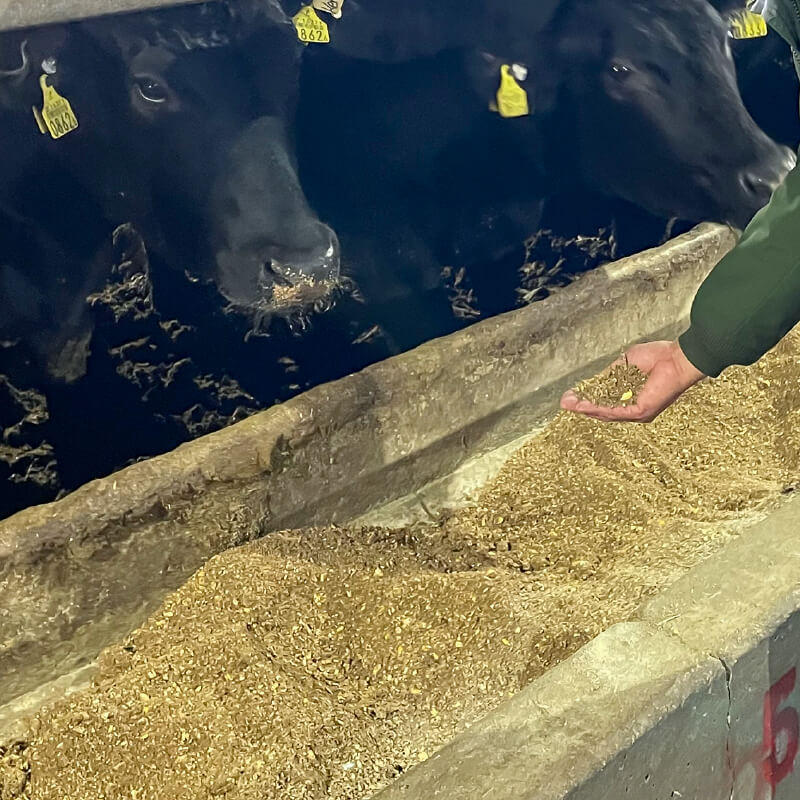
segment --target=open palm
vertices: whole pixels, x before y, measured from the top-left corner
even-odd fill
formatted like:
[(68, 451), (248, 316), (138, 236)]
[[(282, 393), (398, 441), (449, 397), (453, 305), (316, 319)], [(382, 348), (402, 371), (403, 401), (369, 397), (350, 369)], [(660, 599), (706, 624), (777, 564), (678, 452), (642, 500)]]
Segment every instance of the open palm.
[[(561, 408), (603, 421), (650, 422), (675, 401), (683, 392), (706, 376), (689, 362), (676, 341), (658, 341), (634, 346), (625, 353), (628, 363), (635, 366), (649, 377), (633, 404), (623, 407), (603, 407), (578, 398), (574, 391), (568, 391), (561, 398)], [(615, 363), (623, 363), (621, 359)]]

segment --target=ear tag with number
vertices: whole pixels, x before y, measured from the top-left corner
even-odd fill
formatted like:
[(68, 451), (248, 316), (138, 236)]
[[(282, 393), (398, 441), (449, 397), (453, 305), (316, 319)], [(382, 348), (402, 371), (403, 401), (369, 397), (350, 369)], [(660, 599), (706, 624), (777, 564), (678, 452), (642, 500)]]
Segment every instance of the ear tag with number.
[(767, 36), (768, 30), (765, 18), (761, 15), (749, 10), (743, 10), (732, 13), (730, 17), (730, 26), (729, 35), (735, 39), (749, 39)]
[(305, 43), (330, 43), (330, 37), (327, 24), (318, 16), (313, 6), (308, 5), (302, 8), (293, 18), (293, 22), (299, 39)]
[(48, 75), (44, 74), (40, 78), (40, 85), (43, 95), (43, 106), (41, 110), (34, 108), (34, 116), (42, 134), (49, 133), (52, 139), (57, 140), (77, 129), (79, 125), (77, 118), (68, 100), (60, 95), (56, 89), (47, 83)]
[(336, 19), (342, 18), (342, 6), (345, 0), (313, 0), (312, 4), (315, 9), (329, 13)]
[[(530, 113), (527, 93), (518, 82), (512, 71), (512, 66), (505, 64), (501, 66), (501, 81), (496, 97), (496, 109), (503, 118), (511, 118), (525, 116)], [(523, 68), (513, 65), (520, 73), (520, 80), (525, 80), (522, 76)], [(491, 103), (490, 109), (494, 110), (495, 103)]]

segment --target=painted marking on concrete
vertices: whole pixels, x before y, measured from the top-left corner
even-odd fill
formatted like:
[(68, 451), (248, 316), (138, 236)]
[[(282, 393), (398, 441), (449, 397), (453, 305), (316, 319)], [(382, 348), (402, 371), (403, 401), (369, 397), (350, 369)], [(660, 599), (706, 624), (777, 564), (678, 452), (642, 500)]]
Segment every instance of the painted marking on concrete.
[(764, 696), (763, 711), (762, 743), (734, 760), (735, 789), (733, 796), (755, 800), (772, 800), (776, 794), (778, 785), (793, 773), (798, 749), (798, 737), (800, 733), (800, 716), (795, 705), (784, 705), (796, 687), (797, 670), (793, 667), (771, 686)]

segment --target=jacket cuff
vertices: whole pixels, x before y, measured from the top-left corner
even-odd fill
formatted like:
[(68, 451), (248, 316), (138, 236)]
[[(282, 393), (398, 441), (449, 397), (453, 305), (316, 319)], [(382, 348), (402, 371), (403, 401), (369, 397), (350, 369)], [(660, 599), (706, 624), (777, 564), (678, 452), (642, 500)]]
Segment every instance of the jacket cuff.
[(720, 373), (734, 362), (726, 357), (724, 353), (715, 352), (711, 344), (702, 334), (695, 325), (691, 325), (678, 339), (679, 345), (683, 353), (693, 366), (705, 375), (712, 377), (718, 377)]

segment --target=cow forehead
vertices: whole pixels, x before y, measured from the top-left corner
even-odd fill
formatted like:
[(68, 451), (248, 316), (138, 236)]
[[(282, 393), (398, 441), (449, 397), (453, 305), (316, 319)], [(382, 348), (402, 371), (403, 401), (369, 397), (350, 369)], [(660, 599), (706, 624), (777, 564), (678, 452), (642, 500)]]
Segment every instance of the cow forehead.
[(616, 5), (616, 12), (606, 15), (608, 28), (621, 39), (634, 42), (643, 40), (660, 49), (682, 52), (687, 51), (687, 43), (709, 43), (726, 34), (726, 27), (721, 17), (706, 0), (683, 0), (679, 3), (671, 2), (632, 2), (624, 0)]
[[(116, 43), (128, 62), (144, 49), (150, 46), (179, 53), (199, 49), (207, 49), (228, 46), (232, 40), (235, 21), (226, 3), (211, 3), (197, 6), (181, 7), (163, 10), (156, 13), (144, 12), (86, 21), (81, 25), (95, 38)], [(155, 57), (150, 52), (148, 58)]]
[(138, 15), (149, 28), (149, 37), (151, 42), (175, 47), (179, 50), (209, 49), (225, 46), (263, 26), (277, 26), (289, 29), (289, 20), (278, 0), (218, 0), (197, 5), (184, 6)]
[(130, 72), (134, 74), (144, 74), (148, 73), (157, 74), (165, 74), (176, 59), (175, 53), (171, 50), (162, 46), (152, 45), (144, 48), (131, 59), (129, 66)]

